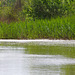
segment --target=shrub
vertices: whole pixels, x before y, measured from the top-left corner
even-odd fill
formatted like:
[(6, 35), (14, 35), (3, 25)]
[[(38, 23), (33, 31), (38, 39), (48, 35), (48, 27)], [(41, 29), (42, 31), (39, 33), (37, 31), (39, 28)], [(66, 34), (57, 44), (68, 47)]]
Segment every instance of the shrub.
[(34, 17), (47, 18), (45, 17), (49, 18), (59, 16), (65, 15), (69, 14), (69, 13), (71, 9), (71, 4), (73, 0), (32, 0), (32, 4), (33, 14)]

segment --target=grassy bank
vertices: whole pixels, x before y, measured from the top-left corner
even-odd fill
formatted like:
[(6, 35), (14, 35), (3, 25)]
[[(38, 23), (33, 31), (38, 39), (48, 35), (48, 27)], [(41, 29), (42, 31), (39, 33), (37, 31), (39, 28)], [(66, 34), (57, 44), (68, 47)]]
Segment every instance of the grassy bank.
[(62, 18), (58, 17), (59, 18), (49, 20), (47, 19), (42, 20), (44, 19), (38, 20), (37, 18), (34, 22), (34, 20), (25, 20), (25, 22), (20, 21), (18, 22), (14, 22), (9, 24), (1, 22), (0, 23), (0, 39), (41, 39), (45, 38), (50, 39), (75, 39), (75, 15), (71, 16), (65, 17)]

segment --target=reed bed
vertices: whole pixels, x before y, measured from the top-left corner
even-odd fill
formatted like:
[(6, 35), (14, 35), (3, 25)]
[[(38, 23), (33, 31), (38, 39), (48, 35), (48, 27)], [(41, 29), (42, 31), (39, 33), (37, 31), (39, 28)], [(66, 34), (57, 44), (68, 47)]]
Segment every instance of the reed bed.
[(26, 20), (23, 22), (21, 21), (17, 22), (13, 22), (9, 24), (1, 22), (0, 23), (0, 39), (75, 39), (75, 20), (74, 22), (75, 18), (75, 15), (71, 16), (59, 18), (61, 17), (59, 17), (55, 19), (53, 19), (53, 18), (49, 20), (50, 19), (43, 19), (37, 20), (39, 19), (31, 20)]

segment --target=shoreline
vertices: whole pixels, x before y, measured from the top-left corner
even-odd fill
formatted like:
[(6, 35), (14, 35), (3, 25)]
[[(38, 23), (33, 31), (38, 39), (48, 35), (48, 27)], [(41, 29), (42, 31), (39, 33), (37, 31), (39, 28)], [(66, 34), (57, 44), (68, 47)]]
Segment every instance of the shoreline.
[(5, 42), (8, 43), (34, 43), (47, 44), (71, 44), (75, 45), (75, 40), (58, 40), (60, 39), (56, 40), (43, 39), (28, 39), (30, 40), (22, 39), (24, 40), (21, 39), (17, 40), (19, 39), (0, 39), (0, 43), (4, 42), (5, 44)]

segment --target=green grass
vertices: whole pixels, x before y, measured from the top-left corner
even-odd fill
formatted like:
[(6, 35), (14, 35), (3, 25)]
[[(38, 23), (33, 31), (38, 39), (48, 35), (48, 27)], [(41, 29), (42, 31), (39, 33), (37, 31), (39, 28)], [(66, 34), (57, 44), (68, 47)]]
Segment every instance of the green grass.
[(9, 24), (1, 22), (0, 23), (0, 39), (42, 39), (46, 38), (51, 39), (75, 39), (75, 15), (71, 16), (59, 18), (61, 17), (59, 17), (55, 19), (52, 18), (51, 20), (46, 19), (42, 19), (40, 20), (36, 19), (35, 21), (33, 20), (25, 20), (25, 22), (20, 21), (18, 22), (13, 22)]

